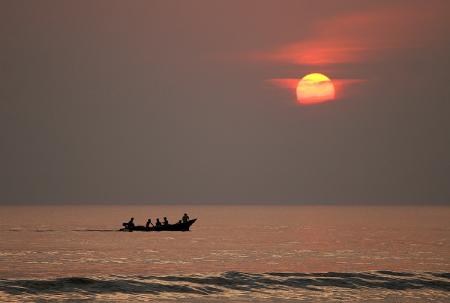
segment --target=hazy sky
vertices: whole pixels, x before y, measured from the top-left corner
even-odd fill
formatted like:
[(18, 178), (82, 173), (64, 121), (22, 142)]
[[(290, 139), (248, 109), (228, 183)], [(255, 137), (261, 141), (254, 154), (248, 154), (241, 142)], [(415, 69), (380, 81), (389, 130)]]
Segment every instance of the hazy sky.
[[(0, 203), (335, 203), (450, 204), (450, 1), (280, 1), (193, 1), (38, 1), (2, 0), (0, 6)], [(324, 72), (338, 84), (337, 101), (303, 107), (297, 103), (292, 82), (310, 72)]]

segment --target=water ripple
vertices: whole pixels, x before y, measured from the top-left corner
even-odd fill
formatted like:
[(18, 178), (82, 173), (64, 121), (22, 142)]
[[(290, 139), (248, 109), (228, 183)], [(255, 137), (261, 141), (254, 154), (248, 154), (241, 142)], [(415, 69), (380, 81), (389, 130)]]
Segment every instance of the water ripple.
[(211, 295), (233, 291), (248, 293), (257, 292), (264, 292), (269, 293), (273, 290), (294, 291), (299, 289), (322, 292), (326, 291), (331, 288), (351, 289), (404, 290), (414, 289), (429, 290), (436, 290), (446, 292), (450, 292), (450, 273), (419, 273), (384, 271), (376, 271), (372, 272), (360, 272), (352, 273), (338, 272), (316, 273), (260, 273), (229, 272), (213, 275), (179, 275), (157, 276), (119, 277), (71, 277), (51, 279), (0, 279), (0, 292), (11, 295), (56, 293), (75, 293), (80, 292), (93, 294), (116, 293), (150, 294), (173, 293), (178, 293), (204, 295)]

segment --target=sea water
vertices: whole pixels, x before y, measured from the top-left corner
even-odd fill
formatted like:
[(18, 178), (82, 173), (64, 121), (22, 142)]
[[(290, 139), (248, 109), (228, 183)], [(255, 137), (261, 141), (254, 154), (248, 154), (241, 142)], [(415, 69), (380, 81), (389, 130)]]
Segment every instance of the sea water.
[[(0, 301), (11, 302), (42, 301), (79, 301), (112, 302), (116, 301), (253, 302), (450, 302), (450, 207), (275, 206), (205, 206), (201, 205), (169, 206), (84, 206), (0, 206)], [(134, 217), (137, 224), (145, 224), (147, 218), (168, 217), (170, 221), (178, 221), (186, 211), (191, 218), (199, 218), (189, 232), (119, 232), (122, 223)]]

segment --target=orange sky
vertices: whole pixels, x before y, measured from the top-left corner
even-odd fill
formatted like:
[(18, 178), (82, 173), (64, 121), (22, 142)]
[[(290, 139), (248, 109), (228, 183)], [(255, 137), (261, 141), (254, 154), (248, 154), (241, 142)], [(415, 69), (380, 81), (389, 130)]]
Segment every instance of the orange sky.
[(267, 52), (256, 52), (254, 56), (258, 59), (294, 63), (292, 64), (319, 66), (323, 65), (349, 63), (362, 61), (373, 60), (383, 52), (391, 52), (413, 48), (428, 47), (435, 44), (442, 38), (440, 33), (448, 27), (446, 8), (449, 6), (443, 1), (430, 5), (426, 2), (412, 2), (409, 6), (394, 4), (383, 5), (369, 10), (353, 11), (339, 15), (317, 20), (309, 26), (307, 37), (299, 41), (294, 41), (285, 45), (280, 45)]
[[(442, 39), (441, 33), (449, 28), (448, 21), (447, 4), (443, 1), (430, 5), (426, 2), (412, 2), (407, 6), (395, 2), (382, 5), (368, 10), (352, 11), (322, 19), (318, 19), (307, 28), (309, 34), (301, 40), (274, 47), (268, 51), (262, 52), (256, 51), (249, 57), (254, 60), (269, 61), (300, 66), (309, 72), (320, 72), (324, 70), (328, 71), (339, 91), (336, 98), (344, 98), (352, 93), (350, 86), (368, 81), (355, 74), (352, 79), (335, 78), (333, 74), (336, 70), (334, 66), (341, 67), (346, 64), (354, 64), (372, 62), (380, 64), (387, 64), (390, 56), (415, 49), (438, 47)], [(297, 86), (298, 80), (305, 74), (299, 74), (297, 78), (273, 78), (268, 81), (279, 87), (286, 88), (293, 92)]]

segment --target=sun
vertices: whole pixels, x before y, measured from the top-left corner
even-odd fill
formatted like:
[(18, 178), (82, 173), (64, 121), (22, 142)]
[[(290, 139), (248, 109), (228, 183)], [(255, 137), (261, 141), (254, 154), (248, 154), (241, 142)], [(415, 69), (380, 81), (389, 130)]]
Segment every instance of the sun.
[(297, 99), (299, 103), (304, 105), (320, 103), (333, 100), (335, 99), (335, 87), (331, 79), (324, 75), (320, 73), (312, 73), (303, 77), (298, 83), (296, 91), (297, 93)]

